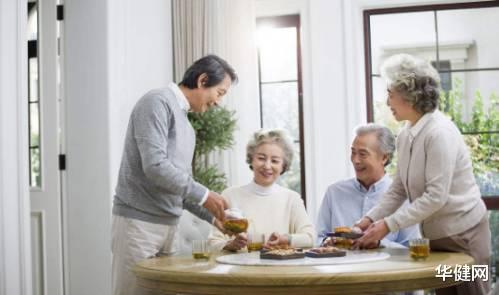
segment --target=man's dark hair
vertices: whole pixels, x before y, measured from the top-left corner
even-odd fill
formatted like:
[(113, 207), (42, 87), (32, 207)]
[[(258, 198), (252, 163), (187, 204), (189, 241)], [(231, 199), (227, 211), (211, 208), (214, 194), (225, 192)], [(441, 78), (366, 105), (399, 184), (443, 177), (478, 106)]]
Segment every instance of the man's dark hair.
[(234, 70), (226, 61), (219, 57), (215, 55), (207, 55), (194, 62), (185, 72), (182, 81), (178, 84), (188, 88), (193, 89), (197, 88), (197, 81), (200, 75), (206, 72), (207, 78), (204, 84), (205, 87), (211, 87), (217, 85), (222, 82), (226, 74), (230, 76), (231, 82), (237, 82), (238, 78)]

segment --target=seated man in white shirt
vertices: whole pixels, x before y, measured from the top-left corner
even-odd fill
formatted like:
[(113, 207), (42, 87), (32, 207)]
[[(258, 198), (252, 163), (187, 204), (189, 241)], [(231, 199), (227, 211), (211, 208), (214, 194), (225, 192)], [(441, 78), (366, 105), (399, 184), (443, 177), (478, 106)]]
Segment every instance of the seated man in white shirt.
[[(388, 128), (374, 124), (367, 124), (356, 129), (356, 134), (351, 147), (351, 159), (356, 177), (334, 183), (328, 187), (320, 207), (317, 225), (317, 244), (332, 244), (332, 239), (327, 239), (327, 233), (333, 231), (336, 226), (351, 226), (377, 204), (389, 187), (392, 181), (390, 177), (385, 173), (385, 168), (390, 162), (395, 150), (395, 138)], [(415, 225), (389, 234), (382, 240), (377, 242), (373, 247), (381, 245), (392, 248), (408, 247), (408, 240), (420, 237), (419, 228)]]

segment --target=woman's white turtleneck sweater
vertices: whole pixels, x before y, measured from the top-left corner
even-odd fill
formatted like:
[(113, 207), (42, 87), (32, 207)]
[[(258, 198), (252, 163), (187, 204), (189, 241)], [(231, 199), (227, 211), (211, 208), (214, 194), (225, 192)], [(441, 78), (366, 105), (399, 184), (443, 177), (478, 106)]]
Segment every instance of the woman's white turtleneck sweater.
[[(227, 200), (230, 208), (236, 208), (240, 209), (249, 221), (248, 233), (264, 233), (267, 239), (273, 231), (281, 234), (289, 234), (291, 239), (291, 245), (295, 247), (312, 247), (315, 234), (313, 225), (310, 220), (307, 214), (302, 200), (299, 194), (293, 191), (276, 184), (266, 187), (260, 186), (253, 181), (245, 186), (227, 188), (221, 195)], [(213, 227), (208, 239), (210, 246), (215, 250), (221, 250), (232, 238), (222, 233)]]

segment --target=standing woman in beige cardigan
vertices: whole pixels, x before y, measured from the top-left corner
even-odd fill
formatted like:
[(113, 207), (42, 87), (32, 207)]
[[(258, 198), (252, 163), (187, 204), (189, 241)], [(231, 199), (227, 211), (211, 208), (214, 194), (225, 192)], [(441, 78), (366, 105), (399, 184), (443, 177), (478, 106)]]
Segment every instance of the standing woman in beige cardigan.
[[(436, 70), (427, 62), (406, 54), (401, 54), (389, 58), (382, 66), (382, 76), (388, 81), (388, 98), (387, 103), (397, 121), (407, 121), (405, 128), (401, 131), (397, 139), (398, 164), (394, 181), (379, 204), (367, 213), (357, 224), (366, 233), (357, 243), (358, 247), (369, 248), (389, 233), (419, 223), (421, 227), (421, 234), (430, 240), (430, 249), (441, 251), (463, 252), (475, 258), (475, 264), (488, 265), (490, 257), (490, 233), (487, 212), (472, 171), (472, 164), (467, 148), (459, 131), (453, 122), (438, 110), (439, 90), (439, 76)], [(437, 294), (487, 294), (490, 288), (490, 283), (477, 279), (473, 282), (466, 282), (457, 286), (437, 290)], [(407, 198), (410, 202), (410, 206), (400, 207)]]

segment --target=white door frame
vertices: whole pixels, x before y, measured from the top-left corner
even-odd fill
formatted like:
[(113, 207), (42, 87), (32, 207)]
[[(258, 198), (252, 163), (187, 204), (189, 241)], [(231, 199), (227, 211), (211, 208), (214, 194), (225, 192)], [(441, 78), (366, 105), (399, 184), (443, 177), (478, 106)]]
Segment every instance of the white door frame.
[(28, 137), (26, 96), (27, 98), (27, 60), (26, 29), (27, 23), (26, 2), (17, 0), (0, 0), (0, 294), (31, 294), (31, 274), (30, 229), (30, 213), (28, 173)]
[(38, 72), (40, 123), (39, 127), (40, 133), (40, 162), (41, 182), (40, 187), (30, 188), (31, 214), (31, 227), (32, 267), (34, 271), (33, 282), (33, 294), (64, 295), (63, 284), (63, 261), (60, 175), (58, 164), (59, 144), (59, 115), (58, 96), (57, 33), (56, 0), (37, 0), (38, 14)]

